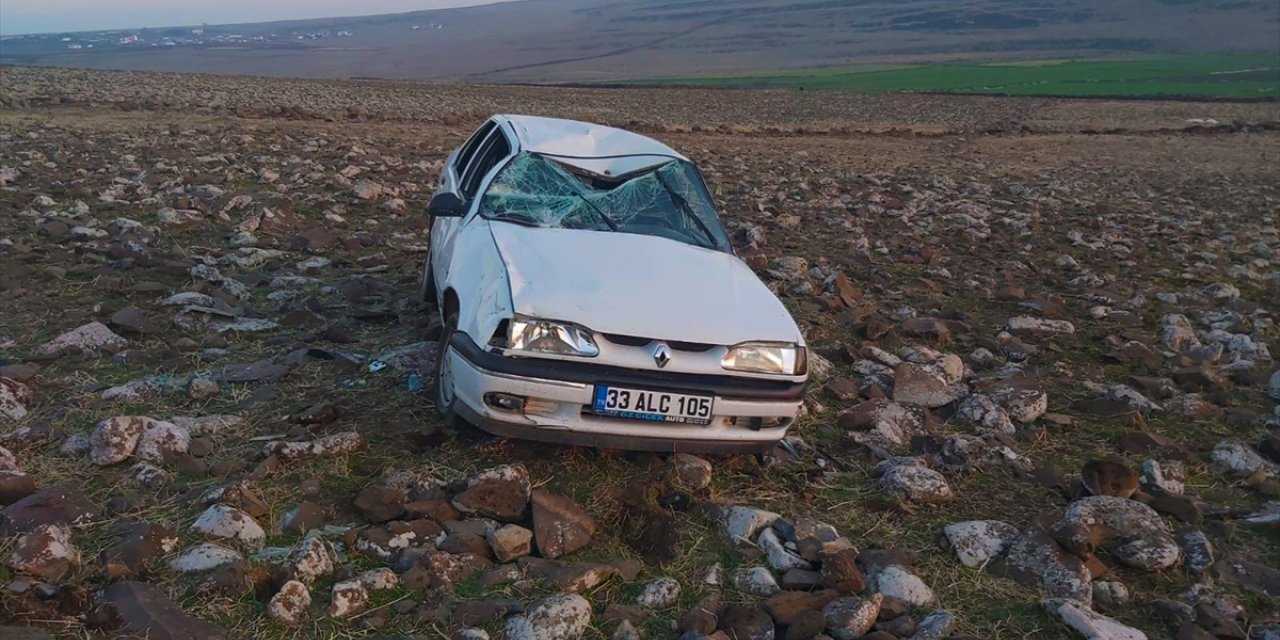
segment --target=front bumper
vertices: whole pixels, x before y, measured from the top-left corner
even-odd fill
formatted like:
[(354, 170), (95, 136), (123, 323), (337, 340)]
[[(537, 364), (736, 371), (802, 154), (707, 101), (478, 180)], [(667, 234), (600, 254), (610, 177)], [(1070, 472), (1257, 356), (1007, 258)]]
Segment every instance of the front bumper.
[[(597, 364), (508, 357), (484, 351), (465, 335), (455, 332), (447, 356), (451, 359), (458, 414), (478, 427), (497, 435), (574, 445), (669, 452), (756, 452), (768, 450), (783, 437), (801, 408), (804, 382), (683, 374), (621, 369)], [(590, 413), (594, 388), (598, 384), (715, 396), (714, 413), (709, 425), (654, 423), (600, 416)], [(486, 395), (496, 393), (527, 398), (523, 411), (498, 409), (485, 402)], [(774, 419), (781, 424), (767, 428), (752, 428), (750, 418)]]

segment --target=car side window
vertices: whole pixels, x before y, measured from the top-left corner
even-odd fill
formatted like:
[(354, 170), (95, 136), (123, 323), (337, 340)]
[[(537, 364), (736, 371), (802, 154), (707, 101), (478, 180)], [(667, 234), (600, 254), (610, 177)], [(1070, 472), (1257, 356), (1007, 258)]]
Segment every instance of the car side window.
[(480, 150), (467, 168), (462, 180), (461, 187), (462, 197), (469, 202), (475, 195), (482, 180), (497, 163), (510, 154), (511, 147), (501, 129), (494, 131), (480, 148)]
[(475, 155), (482, 143), (494, 129), (496, 125), (493, 121), (488, 121), (477, 130), (463, 145), (455, 159), (454, 166), (456, 172), (460, 177), (470, 161)]

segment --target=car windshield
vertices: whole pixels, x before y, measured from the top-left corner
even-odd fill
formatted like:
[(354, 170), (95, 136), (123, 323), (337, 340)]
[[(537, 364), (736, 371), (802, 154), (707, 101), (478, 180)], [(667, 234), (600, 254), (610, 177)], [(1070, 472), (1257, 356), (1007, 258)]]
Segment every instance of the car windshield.
[(481, 202), (480, 213), (487, 218), (541, 227), (608, 231), (658, 236), (718, 251), (730, 251), (728, 239), (703, 182), (691, 163), (677, 159), (621, 177), (603, 176), (566, 165), (546, 156), (525, 152), (515, 157), (492, 181)]

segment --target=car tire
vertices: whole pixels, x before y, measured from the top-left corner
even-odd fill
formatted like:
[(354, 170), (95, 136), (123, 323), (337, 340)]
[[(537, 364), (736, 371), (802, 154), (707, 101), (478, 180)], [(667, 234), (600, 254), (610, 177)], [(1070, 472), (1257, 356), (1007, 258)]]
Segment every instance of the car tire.
[(453, 311), (444, 320), (439, 339), (434, 371), (430, 388), (432, 398), (435, 404), (437, 413), (442, 422), (447, 426), (455, 426), (458, 422), (456, 408), (457, 398), (454, 389), (454, 379), (451, 371), (450, 360), (446, 357), (449, 351), (449, 343), (453, 334), (457, 329), (457, 312)]

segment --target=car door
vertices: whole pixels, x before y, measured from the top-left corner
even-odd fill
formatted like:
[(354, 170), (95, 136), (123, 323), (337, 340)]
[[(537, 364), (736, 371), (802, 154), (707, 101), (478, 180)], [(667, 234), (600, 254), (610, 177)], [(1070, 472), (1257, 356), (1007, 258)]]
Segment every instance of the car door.
[(433, 269), (437, 279), (437, 286), (446, 280), (453, 263), (453, 250), (459, 230), (474, 220), (478, 209), (479, 195), (487, 177), (512, 154), (514, 147), (503, 127), (495, 125), (478, 146), (461, 173), (455, 176), (454, 191), (467, 205), (467, 214), (460, 218), (447, 218), (448, 224), (442, 225), (440, 237), (436, 238), (436, 227), (433, 225), (432, 254), (440, 258), (433, 258)]
[[(450, 154), (440, 175), (436, 193), (453, 193), (466, 200), (458, 188), (468, 164), (473, 160), (482, 145), (497, 127), (497, 123), (491, 119), (477, 129), (463, 145)], [(433, 255), (441, 255), (438, 251), (449, 237), (455, 234), (462, 219), (449, 217), (432, 220), (430, 242)]]

